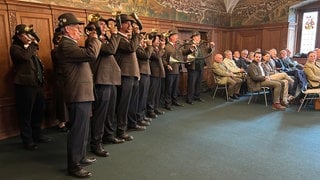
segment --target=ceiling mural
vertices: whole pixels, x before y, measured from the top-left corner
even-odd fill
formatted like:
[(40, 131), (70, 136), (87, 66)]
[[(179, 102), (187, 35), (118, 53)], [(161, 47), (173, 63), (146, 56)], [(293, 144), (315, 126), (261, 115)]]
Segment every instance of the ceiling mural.
[(19, 0), (23, 1), (50, 4), (71, 7), (88, 9), (111, 12), (114, 11), (119, 11), (126, 13), (136, 12), (139, 16), (143, 16), (180, 21), (204, 24), (211, 24), (215, 26), (236, 26), (249, 25), (284, 22), (288, 22), (289, 7), (292, 5), (302, 1), (303, 0), (240, 0), (163, 0), (53, 0)]
[(301, 1), (302, 0), (270, 0), (266, 1), (258, 0), (260, 1), (254, 0), (243, 0), (242, 2), (241, 0), (233, 10), (232, 15), (232, 26), (248, 25), (257, 24), (273, 23), (282, 22), (288, 22), (289, 7)]

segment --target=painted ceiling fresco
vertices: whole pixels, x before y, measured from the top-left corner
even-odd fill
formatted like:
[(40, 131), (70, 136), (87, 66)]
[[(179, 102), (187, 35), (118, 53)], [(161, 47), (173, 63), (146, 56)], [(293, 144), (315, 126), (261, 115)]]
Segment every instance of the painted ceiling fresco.
[(124, 13), (136, 12), (140, 16), (159, 18), (173, 20), (197, 23), (206, 24), (211, 24), (217, 26), (234, 26), (249, 25), (270, 23), (279, 22), (287, 22), (288, 20), (289, 7), (302, 1), (303, 0), (53, 0), (20, 0), (23, 1), (41, 3), (80, 8), (97, 10), (110, 12), (119, 10)]

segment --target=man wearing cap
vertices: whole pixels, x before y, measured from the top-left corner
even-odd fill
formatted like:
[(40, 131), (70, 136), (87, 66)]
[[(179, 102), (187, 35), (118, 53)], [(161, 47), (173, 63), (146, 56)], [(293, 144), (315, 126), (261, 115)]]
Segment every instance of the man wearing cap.
[(183, 61), (184, 57), (183, 56), (191, 53), (193, 52), (189, 49), (184, 49), (177, 46), (179, 46), (178, 41), (178, 32), (175, 30), (169, 30), (168, 33), (168, 41), (166, 45), (165, 46), (165, 52), (163, 56), (163, 64), (165, 68), (166, 73), (165, 84), (165, 109), (170, 110), (172, 110), (171, 105), (180, 106), (184, 106), (178, 102), (177, 98), (178, 96), (179, 72), (180, 67), (180, 63), (171, 63), (169, 59), (173, 58), (179, 61)]
[(117, 94), (117, 85), (121, 85), (121, 71), (114, 57), (119, 44), (120, 38), (117, 34), (117, 28), (114, 22), (109, 22), (101, 17), (98, 22), (102, 33), (99, 38), (102, 43), (99, 56), (96, 62), (92, 63), (92, 70), (94, 74), (94, 78), (96, 99), (94, 103), (93, 114), (91, 121), (91, 149), (94, 154), (98, 156), (106, 157), (110, 154), (102, 148), (102, 143), (112, 143), (116, 144), (125, 142), (123, 139), (119, 139), (115, 137), (115, 132), (116, 122), (115, 113)]
[(160, 41), (160, 37), (161, 36), (156, 33), (150, 33), (149, 37), (152, 41), (153, 51), (150, 58), (150, 68), (151, 72), (150, 79), (150, 85), (147, 102), (147, 115), (150, 117), (156, 117), (156, 115), (160, 115), (164, 114), (164, 112), (159, 110), (161, 91), (161, 85), (162, 78), (166, 77), (165, 76), (165, 72), (162, 60), (162, 57), (164, 53), (165, 40), (162, 37)]
[(14, 42), (10, 48), (10, 55), (13, 62), (14, 76), (15, 99), (16, 101), (17, 114), (20, 128), (20, 134), (24, 147), (28, 150), (34, 150), (38, 149), (37, 143), (43, 143), (51, 141), (51, 139), (42, 135), (41, 130), (41, 125), (44, 112), (44, 97), (42, 89), (42, 86), (44, 82), (43, 75), (43, 67), (39, 58), (37, 58), (38, 43), (40, 40), (33, 30), (31, 26), (27, 26), (24, 24), (20, 24), (15, 27), (15, 34), (12, 38)]
[(138, 105), (139, 85), (140, 74), (136, 51), (143, 37), (142, 36), (138, 27), (133, 28), (132, 23), (135, 21), (134, 18), (126, 14), (120, 14), (121, 23), (121, 27), (118, 27), (118, 35), (120, 36), (120, 40), (118, 48), (115, 57), (121, 70), (121, 85), (118, 90), (119, 95), (117, 107), (116, 111), (117, 117), (117, 137), (126, 141), (130, 141), (133, 140), (133, 137), (126, 133), (127, 129), (138, 130), (146, 130), (145, 126), (139, 126), (137, 123), (137, 109)]
[(192, 53), (194, 59), (190, 59), (191, 62), (186, 65), (188, 71), (187, 92), (187, 98), (186, 102), (189, 104), (193, 104), (193, 100), (199, 101), (203, 101), (200, 97), (201, 89), (201, 85), (205, 60), (208, 56), (208, 54), (211, 54), (214, 50), (215, 43), (213, 42), (208, 43), (205, 41), (201, 39), (201, 34), (197, 31), (193, 31), (191, 37), (191, 42), (189, 46), (186, 46), (186, 48), (193, 48), (194, 50), (193, 55)]
[(92, 164), (95, 160), (95, 159), (86, 158), (86, 147), (88, 139), (90, 117), (91, 115), (92, 101), (94, 101), (93, 86), (93, 81), (91, 69), (89, 63), (95, 61), (100, 51), (101, 43), (97, 37), (97, 33), (94, 31), (89, 32), (84, 48), (77, 45), (81, 35), (80, 25), (85, 24), (79, 21), (72, 13), (66, 13), (59, 16), (58, 21), (58, 25), (63, 35), (58, 47), (56, 56), (60, 62), (62, 64), (65, 84), (65, 99), (69, 114), (70, 130), (67, 136), (67, 147), (68, 169), (69, 174), (76, 177), (91, 177), (92, 173), (82, 168), (82, 165)]

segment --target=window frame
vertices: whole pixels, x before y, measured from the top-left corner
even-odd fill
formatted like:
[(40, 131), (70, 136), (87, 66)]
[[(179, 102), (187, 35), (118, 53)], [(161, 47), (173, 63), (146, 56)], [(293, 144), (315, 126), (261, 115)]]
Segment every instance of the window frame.
[(320, 13), (320, 2), (314, 2), (316, 3), (312, 3), (305, 6), (303, 6), (297, 9), (297, 37), (296, 42), (295, 52), (300, 52), (302, 31), (303, 13), (308, 12), (312, 12), (317, 11), (318, 13), (317, 31), (315, 43), (315, 47), (318, 48), (320, 47), (320, 17), (319, 19)]

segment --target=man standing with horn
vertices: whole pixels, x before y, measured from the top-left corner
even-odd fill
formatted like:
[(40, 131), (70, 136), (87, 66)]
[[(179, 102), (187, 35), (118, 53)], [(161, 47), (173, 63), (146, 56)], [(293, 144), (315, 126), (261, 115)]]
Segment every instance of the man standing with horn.
[(193, 31), (191, 37), (191, 42), (189, 46), (186, 46), (187, 49), (194, 48), (194, 50), (193, 55), (195, 59), (191, 62), (186, 65), (188, 71), (187, 92), (187, 98), (186, 102), (189, 104), (193, 104), (193, 100), (200, 101), (200, 102), (204, 101), (200, 98), (201, 89), (201, 85), (205, 60), (208, 56), (209, 55), (213, 53), (215, 44), (214, 42), (210, 42), (209, 44), (205, 41), (201, 39), (201, 34), (197, 31)]
[(63, 72), (65, 79), (65, 98), (69, 114), (70, 130), (67, 136), (67, 147), (68, 169), (69, 174), (73, 176), (82, 178), (91, 177), (92, 173), (82, 168), (82, 165), (86, 165), (91, 164), (97, 160), (94, 158), (86, 158), (86, 149), (88, 138), (90, 117), (91, 115), (92, 101), (94, 101), (92, 72), (89, 63), (95, 61), (99, 53), (101, 47), (101, 43), (98, 38), (96, 31), (90, 31), (84, 47), (79, 47), (78, 42), (80, 39), (81, 34), (80, 25), (85, 23), (79, 21), (72, 13), (66, 13), (59, 16), (58, 21), (59, 28), (63, 35), (56, 52), (57, 59), (63, 64)]
[(178, 91), (180, 63), (170, 63), (170, 59), (172, 58), (177, 59), (177, 62), (182, 61), (183, 61), (183, 56), (191, 53), (193, 52), (189, 49), (183, 49), (179, 47), (178, 46), (177, 41), (178, 43), (178, 32), (175, 30), (169, 30), (167, 34), (168, 36), (168, 41), (165, 47), (165, 52), (163, 58), (163, 64), (165, 68), (166, 73), (165, 84), (165, 109), (170, 110), (172, 110), (171, 105), (179, 106), (183, 106), (182, 104), (178, 103), (177, 96), (178, 98)]
[(92, 65), (92, 70), (94, 74), (95, 91), (96, 99), (94, 103), (93, 114), (91, 121), (91, 150), (96, 156), (106, 157), (110, 154), (102, 147), (102, 142), (107, 143), (123, 143), (124, 140), (115, 138), (115, 130), (116, 124), (115, 111), (117, 95), (117, 88), (116, 86), (121, 84), (121, 71), (114, 57), (119, 44), (120, 38), (117, 34), (117, 28), (114, 21), (104, 19), (104, 18), (99, 15), (97, 22), (101, 30), (101, 34), (99, 39), (102, 43), (99, 56), (96, 61)]
[(140, 29), (136, 27), (134, 29), (132, 25), (135, 21), (134, 18), (126, 14), (120, 14), (121, 23), (121, 27), (118, 27), (118, 35), (120, 36), (120, 40), (118, 48), (115, 57), (121, 70), (121, 85), (118, 89), (118, 93), (119, 97), (117, 103), (116, 113), (117, 115), (117, 137), (126, 141), (131, 141), (134, 137), (126, 133), (127, 128), (134, 130), (146, 130), (145, 126), (139, 126), (137, 123), (137, 109), (138, 105), (139, 85), (140, 74), (136, 51), (143, 37), (140, 33)]

